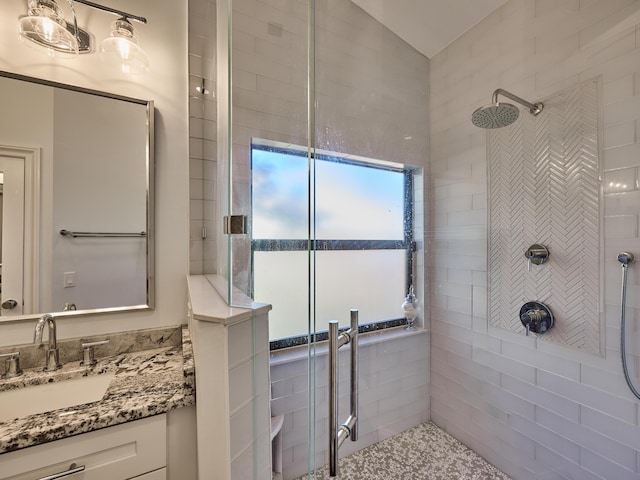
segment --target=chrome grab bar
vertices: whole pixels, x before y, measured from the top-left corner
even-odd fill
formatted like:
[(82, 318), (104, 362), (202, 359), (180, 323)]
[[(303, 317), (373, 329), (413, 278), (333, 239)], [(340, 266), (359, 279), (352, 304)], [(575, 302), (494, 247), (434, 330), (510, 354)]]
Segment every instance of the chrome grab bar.
[(81, 237), (108, 238), (115, 238), (138, 237), (146, 237), (146, 232), (121, 233), (101, 232), (76, 232), (63, 229), (60, 231), (60, 235), (65, 236), (76, 238)]
[[(350, 330), (339, 334), (339, 322), (334, 320), (329, 322), (329, 452), (330, 458), (329, 462), (330, 476), (335, 477), (338, 471), (338, 450), (347, 437), (351, 437), (351, 441), (357, 441), (358, 391), (358, 310), (353, 308), (350, 312)], [(351, 343), (351, 374), (350, 383), (351, 387), (350, 404), (351, 413), (346, 422), (338, 428), (338, 349), (347, 343)]]

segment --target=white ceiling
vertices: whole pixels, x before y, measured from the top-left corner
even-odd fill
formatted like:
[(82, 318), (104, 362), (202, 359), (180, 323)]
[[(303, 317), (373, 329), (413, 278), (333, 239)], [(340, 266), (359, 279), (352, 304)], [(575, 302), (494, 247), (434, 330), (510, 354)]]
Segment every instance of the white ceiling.
[(465, 32), (496, 9), (504, 4), (508, 0), (351, 0), (357, 5), (386, 26), (400, 37), (427, 57), (432, 57)]

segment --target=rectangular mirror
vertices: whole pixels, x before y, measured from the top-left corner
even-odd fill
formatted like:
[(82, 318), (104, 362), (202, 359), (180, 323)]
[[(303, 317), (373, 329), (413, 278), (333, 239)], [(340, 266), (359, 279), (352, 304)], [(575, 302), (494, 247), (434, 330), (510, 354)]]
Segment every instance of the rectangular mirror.
[(74, 315), (154, 308), (153, 191), (153, 102), (146, 101), (54, 83), (4, 72), (0, 72), (0, 263), (0, 321), (49, 313)]

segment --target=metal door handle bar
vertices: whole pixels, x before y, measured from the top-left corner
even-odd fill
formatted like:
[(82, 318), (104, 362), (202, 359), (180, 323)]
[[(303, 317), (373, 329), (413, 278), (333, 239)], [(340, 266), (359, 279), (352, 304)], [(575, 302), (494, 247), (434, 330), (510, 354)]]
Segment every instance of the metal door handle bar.
[[(351, 441), (357, 441), (358, 392), (358, 310), (353, 308), (350, 312), (350, 330), (339, 334), (339, 322), (334, 320), (329, 322), (329, 452), (330, 458), (329, 462), (330, 476), (335, 477), (338, 473), (338, 450), (347, 437), (351, 437)], [(347, 343), (351, 343), (351, 374), (350, 383), (351, 387), (350, 398), (350, 415), (345, 423), (338, 427), (338, 349)]]
[(128, 232), (124, 233), (114, 232), (77, 232), (64, 229), (60, 230), (61, 235), (75, 238), (82, 237), (112, 238), (139, 237), (146, 237), (146, 232)]

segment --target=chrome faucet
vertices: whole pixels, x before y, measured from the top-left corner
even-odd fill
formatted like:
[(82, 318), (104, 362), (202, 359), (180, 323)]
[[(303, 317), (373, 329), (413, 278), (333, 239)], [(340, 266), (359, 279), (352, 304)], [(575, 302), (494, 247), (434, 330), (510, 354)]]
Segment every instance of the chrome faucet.
[(61, 368), (59, 361), (59, 351), (57, 347), (56, 330), (56, 325), (54, 317), (49, 314), (45, 314), (40, 318), (36, 324), (34, 334), (34, 339), (33, 343), (42, 345), (42, 340), (44, 325), (47, 324), (48, 328), (48, 347), (46, 350), (46, 358), (44, 371), (50, 372)]

